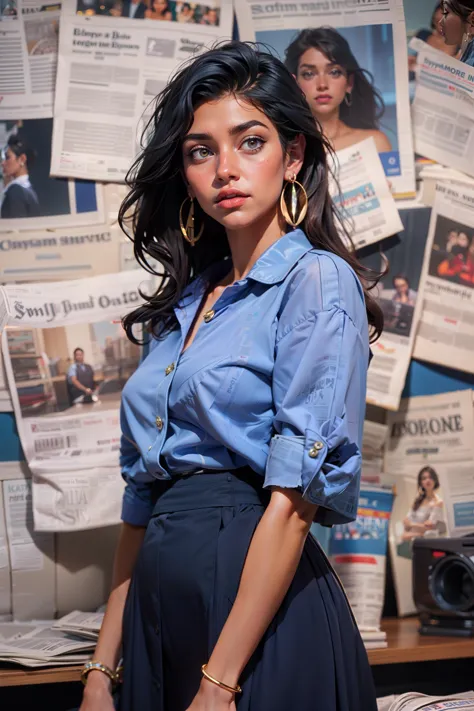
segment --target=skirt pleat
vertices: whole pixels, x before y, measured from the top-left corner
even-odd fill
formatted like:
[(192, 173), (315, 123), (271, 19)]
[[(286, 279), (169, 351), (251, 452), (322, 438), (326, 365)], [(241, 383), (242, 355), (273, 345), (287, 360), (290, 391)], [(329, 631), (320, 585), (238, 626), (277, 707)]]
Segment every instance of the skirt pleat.
[[(149, 524), (131, 583), (125, 609), (123, 633), (124, 680), (120, 696), (119, 711), (187, 711), (201, 683), (201, 665), (208, 660), (234, 602), (251, 540), (265, 509), (265, 503), (255, 484), (228, 473), (194, 475), (164, 494)], [(236, 697), (237, 711), (376, 711), (375, 691), (366, 652), (343, 590), (319, 544), (309, 535), (296, 574), (283, 602), (240, 678), (243, 693)]]

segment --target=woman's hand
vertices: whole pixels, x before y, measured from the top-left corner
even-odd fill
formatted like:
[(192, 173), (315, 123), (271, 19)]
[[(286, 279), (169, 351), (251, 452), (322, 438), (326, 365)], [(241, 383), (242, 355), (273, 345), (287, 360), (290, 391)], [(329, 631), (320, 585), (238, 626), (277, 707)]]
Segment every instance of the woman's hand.
[(111, 685), (109, 681), (101, 672), (93, 671), (89, 675), (84, 691), (83, 700), (81, 705), (78, 711), (115, 711), (115, 708), (111, 691)]
[[(236, 711), (236, 707), (234, 694), (221, 688), (207, 680), (203, 679), (197, 694), (186, 711)], [(81, 709), (79, 711), (90, 711), (87, 709)], [(91, 709), (91, 711), (95, 711), (95, 709)]]

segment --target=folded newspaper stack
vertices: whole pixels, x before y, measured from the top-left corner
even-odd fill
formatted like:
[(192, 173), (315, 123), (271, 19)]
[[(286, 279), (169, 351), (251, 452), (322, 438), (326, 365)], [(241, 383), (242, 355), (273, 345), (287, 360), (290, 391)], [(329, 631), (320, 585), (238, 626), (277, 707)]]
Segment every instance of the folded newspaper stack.
[(69, 633), (87, 639), (97, 641), (104, 616), (104, 612), (89, 612), (73, 611), (55, 622), (52, 628), (61, 630), (62, 632)]
[(73, 613), (66, 617), (71, 618), (74, 614), (84, 616), (84, 630), (78, 618), (73, 618), (72, 624), (66, 621), (67, 629), (62, 629), (61, 624), (65, 617), (56, 622), (52, 621), (29, 623), (8, 622), (0, 624), (0, 662), (10, 662), (31, 668), (51, 666), (51, 667), (82, 664), (89, 659), (95, 647), (98, 634), (97, 623), (100, 630), (100, 622), (90, 619), (98, 616), (94, 614), (82, 613)]
[(361, 628), (360, 631), (364, 645), (367, 650), (373, 649), (386, 648), (387, 644), (386, 632), (382, 630), (377, 628), (371, 629), (365, 629)]
[(415, 692), (411, 692), (398, 696), (390, 696), (377, 699), (378, 711), (452, 711), (453, 709), (467, 711), (474, 711), (474, 691), (447, 696), (430, 696)]

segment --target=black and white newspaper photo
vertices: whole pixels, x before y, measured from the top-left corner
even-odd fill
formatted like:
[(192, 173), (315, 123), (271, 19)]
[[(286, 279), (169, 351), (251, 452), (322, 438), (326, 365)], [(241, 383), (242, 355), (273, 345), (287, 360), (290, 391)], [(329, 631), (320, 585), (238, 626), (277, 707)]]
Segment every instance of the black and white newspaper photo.
[(0, 6), (0, 120), (15, 119), (21, 115), (23, 119), (50, 118), (53, 114), (53, 109), (58, 51), (59, 19), (61, 3), (38, 0), (4, 0)]
[(368, 0), (360, 5), (351, 0), (329, 0), (323, 3), (275, 3), (271, 0), (241, 0), (235, 7), (241, 39), (258, 41), (274, 49), (296, 78), (326, 136), (336, 152), (370, 137), (374, 139), (393, 192), (397, 197), (415, 197), (415, 178), (408, 84), (408, 67), (403, 0), (388, 0), (381, 5), (377, 0)]
[[(55, 230), (0, 234), (0, 283), (5, 283), (67, 279), (75, 279), (121, 271), (121, 256), (122, 238), (117, 227), (110, 227), (105, 224), (90, 227)], [(132, 266), (137, 267), (136, 260)]]
[(122, 389), (140, 361), (140, 347), (128, 340), (121, 323), (121, 317), (141, 303), (140, 288), (147, 293), (149, 284), (140, 269), (116, 274), (67, 282), (5, 286), (0, 288), (7, 327), (3, 335), (3, 353), (19, 433), (26, 459), (33, 474), (33, 490), (35, 525), (36, 530), (70, 530), (109, 525), (118, 522), (122, 489), (118, 459), (120, 433), (119, 412)]
[(404, 232), (381, 243), (379, 252), (362, 259), (363, 264), (380, 273), (387, 269), (373, 292), (385, 316), (384, 331), (381, 337), (373, 346), (373, 358), (368, 371), (367, 402), (391, 410), (396, 410), (399, 404), (412, 354), (418, 320), (421, 315), (422, 302), (421, 293), (421, 277), (430, 220), (430, 208), (423, 208), (400, 209), (400, 215), (404, 228)]
[(102, 224), (105, 220), (102, 185), (90, 181), (76, 181), (50, 177), (51, 147), (53, 123), (52, 119), (0, 121), (0, 233), (21, 230), (34, 230)]
[(409, 45), (417, 51), (416, 91), (413, 106), (413, 120), (415, 148), (416, 152), (449, 167), (465, 173), (470, 176), (474, 176), (474, 165), (472, 159), (474, 151), (474, 68), (432, 47), (419, 39), (413, 39)]
[(427, 248), (423, 268), (422, 288), (423, 292), (423, 305), (420, 324), (415, 343), (414, 357), (474, 374), (474, 190), (457, 186), (440, 185), (436, 188), (437, 192), (431, 218)]
[(347, 232), (351, 240), (353, 248), (357, 249), (371, 244), (402, 231), (403, 227), (395, 202), (390, 190), (376, 146), (374, 139), (371, 137), (359, 143), (339, 151), (334, 156), (334, 163), (332, 170), (335, 181), (331, 190), (333, 199), (345, 228), (344, 237)]
[(233, 11), (232, 0), (218, 0), (204, 4), (177, 2), (173, 0), (105, 0), (64, 0), (62, 4), (53, 144), (52, 171), (53, 175), (122, 182), (138, 151), (140, 138), (146, 123), (150, 104), (165, 86), (170, 75), (185, 61), (213, 45), (217, 40), (230, 39), (232, 34)]
[(401, 615), (414, 611), (411, 600), (411, 573), (413, 540), (420, 537), (461, 536), (472, 531), (474, 523), (474, 444), (472, 434), (474, 430), (473, 394), (471, 390), (403, 399), (399, 411), (388, 415), (389, 437), (384, 466), (385, 472), (395, 477), (397, 494), (391, 525), (391, 545), (392, 561), (399, 611)]

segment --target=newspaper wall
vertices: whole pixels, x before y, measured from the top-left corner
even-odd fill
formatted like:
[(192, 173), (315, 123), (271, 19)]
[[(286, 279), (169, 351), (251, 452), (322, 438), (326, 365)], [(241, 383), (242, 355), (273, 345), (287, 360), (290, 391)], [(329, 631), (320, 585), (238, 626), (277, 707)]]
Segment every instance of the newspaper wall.
[(53, 116), (53, 106), (57, 59), (60, 2), (54, 3), (44, 3), (39, 0), (11, 0), (0, 5), (0, 119), (14, 119), (21, 115), (23, 119), (32, 118), (46, 118)]
[(0, 485), (0, 619), (6, 619), (11, 615), (12, 609), (11, 574), (6, 528), (5, 513), (3, 498), (3, 491)]
[[(90, 182), (78, 182), (50, 177), (51, 147), (53, 124), (52, 119), (39, 119), (25, 120), (17, 115), (13, 121), (0, 121), (0, 149), (9, 159), (2, 162), (0, 174), (0, 232), (9, 232), (15, 230), (33, 230), (103, 224), (105, 220), (103, 194), (101, 185)], [(21, 145), (24, 154), (16, 156), (7, 145), (9, 140)], [(18, 164), (19, 160), (26, 173), (17, 178)]]
[[(392, 516), (390, 539), (393, 571), (399, 614), (405, 615), (415, 611), (412, 595), (412, 540), (418, 536), (431, 537), (450, 535), (463, 535), (474, 530), (474, 431), (473, 392), (468, 390), (424, 397), (416, 397), (402, 401), (400, 409), (397, 413), (389, 413), (388, 420), (390, 435), (385, 458), (385, 471), (396, 477), (396, 498)], [(430, 495), (419, 506), (415, 503), (423, 489)]]
[[(235, 5), (240, 38), (262, 42), (274, 48), (283, 60), (289, 45), (303, 29), (331, 26), (337, 30), (339, 47), (346, 40), (357, 63), (371, 88), (364, 87), (372, 99), (378, 94), (382, 100), (380, 121), (374, 117), (367, 126), (368, 103), (363, 97), (368, 95), (357, 86), (351, 87), (349, 80), (345, 89), (326, 87), (323, 106), (316, 96), (318, 91), (308, 82), (306, 93), (313, 112), (323, 126), (331, 124), (327, 131), (337, 151), (373, 135), (378, 145), (382, 162), (395, 194), (402, 196), (415, 195), (415, 178), (408, 87), (408, 74), (405, 25), (402, 0), (366, 0), (362, 3), (357, 0), (327, 0), (309, 3), (302, 2), (276, 3), (271, 0), (242, 0)], [(342, 57), (345, 53), (334, 47), (334, 52)], [(334, 130), (335, 119), (341, 121)], [(299, 83), (305, 91), (304, 82)]]
[(380, 626), (384, 600), (386, 556), (388, 537), (388, 528), (392, 506), (393, 496), (392, 492), (363, 485), (360, 494), (357, 519), (354, 523), (334, 526), (331, 533), (330, 550), (331, 560), (340, 578), (348, 597), (359, 627), (362, 631), (367, 630), (377, 630)]
[(364, 429), (362, 445), (362, 481), (366, 483), (380, 484), (383, 470), (383, 455), (384, 447), (388, 434), (388, 425), (366, 419), (364, 423)]
[(429, 230), (429, 238), (423, 268), (422, 290), (424, 299), (420, 325), (415, 344), (414, 357), (474, 374), (474, 190), (458, 186), (438, 185)]
[(474, 68), (435, 49), (418, 39), (414, 39), (409, 45), (418, 51), (417, 82), (413, 113), (415, 148), (418, 153), (474, 177), (474, 165), (472, 159), (474, 151)]
[(34, 531), (32, 506), (32, 491), (31, 480), (21, 479), (3, 481), (3, 492), (12, 581), (12, 612), (15, 620), (23, 620), (53, 618), (55, 611), (54, 535), (49, 533), (39, 533)]
[(119, 318), (142, 302), (138, 289), (147, 290), (149, 282), (144, 280), (142, 270), (73, 281), (1, 287), (0, 319), (9, 324), (3, 336), (3, 349), (6, 369), (23, 450), (33, 474), (35, 530), (76, 530), (110, 525), (118, 521), (122, 491), (118, 459), (120, 433), (119, 408), (122, 387), (138, 365), (140, 350), (126, 338)]
[(427, 238), (430, 215), (430, 208), (412, 208), (399, 211), (405, 230), (401, 235), (381, 243), (379, 252), (362, 259), (363, 264), (380, 273), (389, 268), (379, 283), (377, 289), (372, 292), (376, 297), (385, 317), (384, 331), (381, 337), (372, 347), (373, 357), (368, 371), (367, 402), (391, 410), (397, 410), (404, 386), (413, 348), (417, 325), (421, 314), (422, 294), (421, 276)]
[(4, 366), (3, 360), (3, 356), (0, 349), (0, 412), (7, 412), (12, 411), (13, 407), (8, 387), (6, 382)]
[(331, 192), (336, 206), (350, 236), (355, 249), (363, 247), (404, 230), (396, 206), (388, 185), (373, 137), (368, 139), (337, 152), (333, 173), (335, 180), (331, 181)]
[[(62, 5), (57, 83), (52, 162), (52, 174), (108, 181), (122, 181), (137, 152), (137, 139), (145, 125), (150, 103), (164, 87), (171, 73), (185, 60), (210, 46), (218, 39), (231, 38), (233, 14), (231, 0), (218, 0), (184, 7), (170, 2), (169, 9), (160, 16), (157, 3), (147, 8), (145, 3), (133, 3), (127, 0), (102, 6), (99, 0), (91, 0), (85, 12), (81, 0), (65, 0)], [(189, 6), (191, 14), (188, 19), (182, 14), (188, 12)]]
[[(120, 256), (122, 237), (119, 230), (105, 225), (98, 225), (88, 228), (79, 228), (66, 230), (25, 232), (0, 235), (0, 283), (4, 283), (61, 279), (71, 279), (91, 276), (104, 273), (114, 273), (121, 270)], [(135, 260), (134, 267), (138, 266)]]

